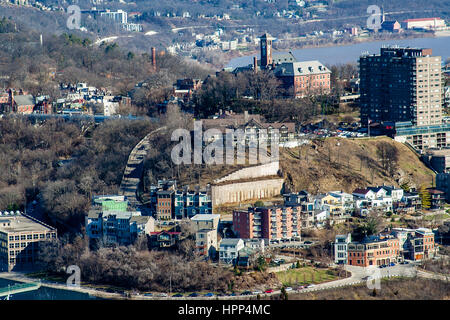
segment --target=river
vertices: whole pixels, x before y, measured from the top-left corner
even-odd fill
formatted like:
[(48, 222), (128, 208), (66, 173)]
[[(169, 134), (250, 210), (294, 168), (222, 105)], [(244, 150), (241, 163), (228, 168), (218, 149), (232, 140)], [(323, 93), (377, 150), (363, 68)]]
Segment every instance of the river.
[[(10, 300), (96, 300), (101, 298), (93, 297), (88, 294), (70, 290), (56, 289), (42, 286), (37, 290), (23, 293), (15, 294), (10, 297)], [(9, 280), (0, 278), (0, 288), (4, 288), (10, 285), (18, 284), (19, 282)], [(4, 297), (0, 298), (0, 299), (4, 299)]]
[[(356, 63), (362, 52), (367, 51), (372, 54), (379, 53), (380, 49), (383, 45), (398, 45), (404, 47), (411, 47), (432, 48), (434, 56), (441, 56), (443, 61), (450, 57), (450, 36), (441, 36), (443, 37), (423, 38), (417, 38), (397, 40), (388, 40), (365, 42), (348, 45), (324, 47), (297, 49), (291, 51), (298, 61), (318, 60), (327, 65), (350, 63)], [(245, 66), (252, 63), (252, 56), (243, 56), (232, 59), (227, 66), (234, 68), (240, 66)]]

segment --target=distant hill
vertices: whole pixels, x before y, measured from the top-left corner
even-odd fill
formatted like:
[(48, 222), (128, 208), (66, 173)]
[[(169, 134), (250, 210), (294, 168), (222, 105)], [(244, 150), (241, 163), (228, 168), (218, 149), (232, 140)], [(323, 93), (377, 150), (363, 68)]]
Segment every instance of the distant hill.
[[(280, 149), (280, 163), (287, 186), (293, 191), (298, 191), (304, 189), (314, 193), (336, 190), (342, 190), (346, 192), (351, 192), (356, 188), (371, 185), (392, 184), (397, 186), (407, 182), (411, 187), (423, 185), (430, 186), (434, 178), (435, 174), (421, 162), (417, 155), (405, 145), (394, 141), (387, 137), (359, 139), (331, 138), (324, 140), (317, 140), (308, 145), (293, 149)], [(395, 148), (398, 154), (397, 166), (392, 175), (382, 168), (382, 162), (377, 153), (377, 146), (383, 142), (387, 143)]]

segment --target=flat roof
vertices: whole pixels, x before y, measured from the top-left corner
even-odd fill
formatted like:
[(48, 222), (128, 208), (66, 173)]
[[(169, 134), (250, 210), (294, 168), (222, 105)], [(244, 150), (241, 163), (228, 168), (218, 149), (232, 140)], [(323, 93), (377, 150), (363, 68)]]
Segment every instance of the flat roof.
[(220, 215), (218, 214), (198, 214), (191, 218), (191, 220), (196, 221), (201, 221), (210, 220), (214, 219), (218, 217), (220, 218)]
[(22, 214), (11, 216), (2, 216), (0, 222), (0, 232), (10, 233), (25, 232), (31, 232), (35, 231), (36, 232), (55, 231), (56, 229), (46, 225), (40, 221), (32, 219), (29, 217)]

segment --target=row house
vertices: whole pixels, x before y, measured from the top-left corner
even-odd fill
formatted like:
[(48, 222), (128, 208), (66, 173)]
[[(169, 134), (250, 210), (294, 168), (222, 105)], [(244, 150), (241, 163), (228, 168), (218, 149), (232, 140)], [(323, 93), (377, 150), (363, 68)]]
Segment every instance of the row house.
[(139, 211), (131, 211), (113, 210), (116, 208), (112, 208), (106, 199), (104, 204), (103, 202), (100, 208), (95, 206), (90, 209), (85, 219), (86, 232), (89, 238), (103, 241), (107, 245), (126, 245), (133, 244), (139, 236), (149, 235), (150, 233), (154, 231), (155, 220), (149, 216), (142, 216)]
[(191, 224), (195, 233), (195, 242), (196, 252), (201, 255), (214, 258), (218, 249), (218, 240), (217, 236), (218, 232), (218, 228), (220, 220), (220, 214), (198, 214), (191, 218)]
[(391, 233), (399, 239), (401, 248), (401, 251), (404, 258), (416, 261), (426, 259), (432, 258), (436, 255), (435, 236), (431, 229), (423, 228), (413, 229), (399, 228), (393, 228)]
[(301, 207), (275, 206), (271, 207), (249, 207), (247, 211), (235, 210), (233, 213), (233, 229), (238, 236), (242, 238), (251, 239), (257, 238), (260, 239), (288, 239), (300, 235), (301, 229)]
[(190, 218), (198, 214), (212, 214), (212, 203), (210, 195), (204, 190), (197, 190), (193, 191), (186, 188), (181, 190), (177, 189), (175, 181), (160, 180), (157, 185), (152, 185), (149, 192), (150, 200), (150, 206), (152, 214), (159, 220), (164, 220)]
[(340, 264), (346, 264), (364, 267), (385, 265), (390, 263), (394, 263), (408, 259), (416, 261), (433, 258), (436, 255), (435, 236), (431, 229), (423, 228), (413, 229), (399, 228), (393, 228), (389, 233), (381, 234), (374, 236), (367, 237), (360, 242), (351, 242), (351, 234), (339, 235), (335, 237), (334, 247), (335, 263)]

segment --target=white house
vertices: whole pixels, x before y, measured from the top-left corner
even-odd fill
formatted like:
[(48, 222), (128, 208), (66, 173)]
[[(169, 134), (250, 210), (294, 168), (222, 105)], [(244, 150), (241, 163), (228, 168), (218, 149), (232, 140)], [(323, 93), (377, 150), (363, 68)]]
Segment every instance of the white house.
[(352, 194), (356, 197), (358, 198), (369, 199), (374, 199), (376, 198), (376, 194), (372, 190), (366, 189), (355, 189)]
[(348, 245), (351, 241), (351, 234), (349, 233), (345, 235), (336, 235), (335, 240), (334, 246), (335, 256), (335, 263), (338, 264), (347, 264), (348, 250)]
[(372, 209), (373, 208), (377, 208), (382, 209), (386, 211), (391, 211), (393, 210), (392, 203), (392, 198), (388, 197), (383, 197), (385, 198), (377, 199), (373, 199), (371, 202)]
[(398, 202), (402, 200), (404, 194), (404, 190), (400, 188), (398, 188), (391, 186), (383, 186), (381, 187), (387, 191), (386, 195), (391, 197), (393, 202)]
[(242, 239), (238, 238), (227, 238), (222, 240), (220, 243), (219, 252), (219, 259), (221, 263), (230, 264), (234, 264), (236, 261), (239, 255), (239, 251), (241, 251), (245, 246), (244, 242)]
[(260, 251), (258, 252), (264, 253), (265, 243), (264, 244), (264, 239), (244, 239), (244, 241), (245, 247), (249, 248), (255, 251)]
[(380, 199), (386, 197), (388, 192), (387, 191), (387, 190), (381, 187), (370, 187), (366, 189), (373, 191), (375, 193), (375, 197), (376, 199)]

